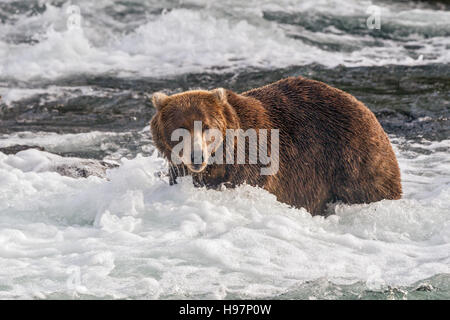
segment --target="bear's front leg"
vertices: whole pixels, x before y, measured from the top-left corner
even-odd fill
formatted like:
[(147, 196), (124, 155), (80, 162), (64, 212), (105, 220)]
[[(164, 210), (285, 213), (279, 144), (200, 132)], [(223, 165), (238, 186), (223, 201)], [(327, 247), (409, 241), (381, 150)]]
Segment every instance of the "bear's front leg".
[(188, 173), (188, 169), (183, 165), (179, 165), (169, 164), (169, 173), (168, 171), (169, 179), (169, 184), (172, 185), (177, 184), (177, 178), (179, 177), (186, 176)]

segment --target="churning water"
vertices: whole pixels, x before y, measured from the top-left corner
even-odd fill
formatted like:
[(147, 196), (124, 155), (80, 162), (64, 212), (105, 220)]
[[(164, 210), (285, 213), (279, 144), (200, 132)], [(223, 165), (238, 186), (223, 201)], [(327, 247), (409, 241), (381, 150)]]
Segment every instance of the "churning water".
[[(0, 262), (0, 298), (286, 298), (301, 299), (380, 298), (409, 299), (450, 298), (450, 12), (447, 4), (406, 1), (391, 2), (311, 0), (221, 1), (47, 1), (3, 0), (0, 4)], [(156, 156), (147, 124), (154, 112), (147, 95), (160, 89), (173, 94), (187, 89), (225, 87), (239, 92), (293, 75), (299, 75), (323, 81), (349, 92), (365, 103), (376, 115), (390, 137), (401, 165), (404, 199), (361, 205), (335, 205), (333, 216), (312, 218), (305, 210), (290, 208), (262, 189), (246, 186), (220, 191), (193, 188), (189, 176), (172, 188), (155, 173), (165, 169), (165, 162)], [(375, 4), (380, 8), (381, 29), (367, 28), (368, 8)], [(101, 160), (120, 165), (106, 170)]]

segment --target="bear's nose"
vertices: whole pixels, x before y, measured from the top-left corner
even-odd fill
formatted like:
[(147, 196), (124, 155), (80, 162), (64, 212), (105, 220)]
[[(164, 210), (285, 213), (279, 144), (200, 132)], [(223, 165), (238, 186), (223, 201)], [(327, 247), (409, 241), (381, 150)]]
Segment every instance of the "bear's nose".
[(195, 152), (193, 152), (195, 151), (191, 152), (191, 163), (194, 164), (201, 164), (205, 161), (204, 160), (203, 152), (196, 152), (198, 153), (197, 158)]

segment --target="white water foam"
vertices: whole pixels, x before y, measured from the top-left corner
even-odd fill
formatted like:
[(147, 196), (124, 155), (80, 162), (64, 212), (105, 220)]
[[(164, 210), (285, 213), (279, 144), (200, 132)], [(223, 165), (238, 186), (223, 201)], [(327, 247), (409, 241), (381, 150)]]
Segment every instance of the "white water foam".
[[(275, 197), (262, 189), (247, 186), (221, 191), (194, 188), (189, 177), (173, 187), (153, 174), (165, 168), (165, 162), (156, 156), (122, 160), (121, 167), (107, 171), (107, 180), (96, 177), (77, 179), (61, 176), (53, 171), (45, 152), (29, 150), (12, 155), (0, 155), (0, 298), (102, 297), (117, 298), (179, 298), (272, 297), (286, 292), (307, 281), (325, 278), (336, 284), (366, 283), (369, 289), (411, 284), (434, 275), (450, 273), (450, 164), (448, 155), (449, 139), (438, 143), (424, 143), (417, 146), (427, 151), (428, 155), (395, 148), (401, 165), (405, 197), (397, 201), (382, 201), (367, 205), (337, 205), (336, 214), (328, 217), (311, 217), (304, 209), (294, 209), (276, 201)], [(60, 161), (56, 155), (50, 161)]]
[[(24, 88), (11, 88), (0, 85), (0, 104), (4, 104), (9, 108), (14, 107), (14, 103), (23, 100), (31, 98), (40, 95), (39, 105), (43, 105), (52, 101), (56, 101), (64, 98), (68, 99), (79, 96), (80, 94), (98, 97), (104, 97), (115, 93), (113, 89), (102, 88), (101, 91), (89, 86), (74, 86), (70, 87), (60, 86), (49, 86), (45, 88), (34, 89)], [(127, 92), (125, 89), (120, 92)]]
[[(449, 37), (439, 35), (449, 26), (450, 12), (422, 9), (405, 9), (396, 4), (382, 6), (382, 23), (411, 27), (411, 32), (400, 41), (348, 34), (337, 36), (333, 33), (333, 28), (314, 32), (300, 28), (293, 33), (327, 43), (353, 44), (351, 52), (325, 50), (289, 36), (292, 30), (280, 23), (263, 19), (263, 11), (275, 11), (295, 13), (316, 12), (333, 17), (349, 19), (357, 19), (368, 15), (365, 11), (372, 3), (365, 1), (351, 1), (345, 5), (331, 1), (312, 1), (296, 2), (243, 2), (230, 1), (214, 5), (207, 2), (183, 2), (171, 9), (172, 3), (147, 3), (143, 10), (148, 10), (148, 14), (130, 24), (119, 21), (106, 14), (107, 2), (74, 1), (80, 8), (83, 19), (81, 29), (67, 29), (69, 1), (59, 8), (46, 1), (46, 10), (37, 15), (23, 14), (0, 26), (0, 33), (5, 34), (0, 39), (0, 77), (24, 80), (35, 78), (55, 78), (77, 74), (113, 74), (123, 76), (163, 76), (191, 72), (203, 72), (207, 69), (218, 70), (236, 70), (248, 67), (270, 68), (317, 63), (331, 67), (341, 64), (348, 66), (364, 66), (394, 64), (412, 65), (430, 63), (450, 63)], [(15, 43), (9, 39), (14, 39), (17, 33), (24, 34), (33, 41)], [(415, 32), (428, 29), (435, 30), (435, 36), (426, 36)], [(159, 6), (171, 8), (159, 15), (150, 12)], [(418, 47), (413, 56), (405, 49), (405, 45)], [(130, 31), (126, 28), (130, 25), (135, 26)], [(376, 46), (366, 44), (377, 42)]]
[(24, 145), (41, 147), (48, 151), (56, 153), (75, 152), (85, 152), (102, 150), (106, 150), (111, 147), (109, 144), (113, 138), (130, 136), (130, 133), (125, 132), (123, 133), (107, 132), (91, 131), (87, 133), (71, 134), (59, 134), (52, 132), (23, 132), (11, 134), (0, 134), (0, 148), (10, 147), (16, 145)]

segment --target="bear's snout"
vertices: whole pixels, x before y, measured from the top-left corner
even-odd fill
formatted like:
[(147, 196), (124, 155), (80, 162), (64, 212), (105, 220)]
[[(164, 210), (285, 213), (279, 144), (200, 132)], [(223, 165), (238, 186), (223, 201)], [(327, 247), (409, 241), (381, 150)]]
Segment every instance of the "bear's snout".
[(207, 145), (202, 131), (194, 131), (191, 151), (190, 156), (186, 155), (188, 159), (186, 159), (188, 163), (185, 163), (189, 170), (193, 172), (198, 173), (204, 170), (207, 165), (208, 158), (207, 149)]
[(194, 152), (191, 152), (191, 162), (194, 166), (196, 165), (200, 165), (205, 162), (205, 158), (202, 151), (198, 152), (197, 151), (198, 155), (196, 157), (196, 152), (192, 151)]

